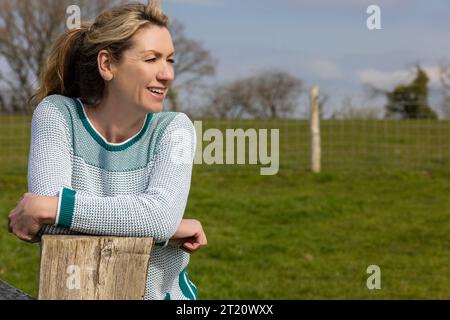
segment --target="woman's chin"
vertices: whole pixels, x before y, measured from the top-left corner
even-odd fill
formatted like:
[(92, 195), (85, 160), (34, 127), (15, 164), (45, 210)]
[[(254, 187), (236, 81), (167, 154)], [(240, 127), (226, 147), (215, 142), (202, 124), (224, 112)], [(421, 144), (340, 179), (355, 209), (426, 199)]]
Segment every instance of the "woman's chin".
[(146, 111), (152, 113), (157, 113), (163, 111), (164, 107), (163, 108), (163, 103), (159, 103), (157, 104), (153, 104), (145, 106)]

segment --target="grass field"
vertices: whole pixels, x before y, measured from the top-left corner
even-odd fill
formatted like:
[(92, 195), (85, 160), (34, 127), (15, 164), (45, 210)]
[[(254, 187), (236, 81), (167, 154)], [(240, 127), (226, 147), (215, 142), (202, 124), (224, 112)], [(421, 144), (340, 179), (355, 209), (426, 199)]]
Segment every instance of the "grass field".
[[(192, 256), (188, 274), (199, 288), (200, 299), (338, 299), (342, 298), (383, 299), (450, 299), (450, 172), (449, 123), (403, 122), (324, 122), (322, 126), (324, 149), (324, 172), (318, 175), (307, 172), (308, 134), (306, 122), (285, 121), (278, 123), (270, 123), (270, 127), (280, 127), (280, 151), (281, 170), (276, 176), (260, 176), (256, 167), (215, 167), (195, 166), (190, 197), (185, 216), (198, 218), (203, 222), (210, 246)], [(37, 295), (37, 282), (39, 255), (38, 246), (21, 242), (6, 232), (6, 216), (26, 189), (26, 169), (28, 134), (27, 118), (0, 119), (0, 144), (4, 151), (0, 157), (0, 278), (33, 295)], [(369, 290), (366, 286), (366, 268), (373, 263), (381, 268), (381, 290)], [(254, 126), (267, 127), (269, 123), (250, 123), (232, 124), (236, 127)], [(227, 123), (209, 123), (223, 128)]]

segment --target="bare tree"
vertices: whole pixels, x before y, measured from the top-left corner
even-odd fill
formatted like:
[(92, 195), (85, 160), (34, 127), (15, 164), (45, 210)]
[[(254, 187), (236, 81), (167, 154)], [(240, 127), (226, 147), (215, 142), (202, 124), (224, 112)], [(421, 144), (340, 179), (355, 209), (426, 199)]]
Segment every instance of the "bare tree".
[(9, 74), (3, 69), (0, 73), (0, 83), (4, 88), (2, 93), (3, 107), (10, 105), (7, 111), (30, 111), (31, 107), (26, 104), (35, 89), (39, 75), (48, 51), (54, 39), (64, 31), (68, 16), (66, 12), (69, 5), (77, 5), (81, 8), (82, 20), (88, 20), (105, 8), (116, 3), (115, 1), (101, 0), (96, 1), (82, 0), (30, 0), (26, 1), (0, 0), (0, 57), (5, 60), (9, 69)]
[(302, 91), (302, 81), (283, 71), (270, 70), (261, 72), (248, 78), (238, 79), (226, 84), (217, 87), (212, 90), (203, 115), (209, 117), (232, 119), (247, 118), (273, 119), (292, 116), (298, 104), (298, 99)]
[(340, 109), (333, 112), (331, 119), (346, 120), (354, 119), (365, 120), (369, 120), (380, 119), (382, 111), (381, 109), (374, 107), (359, 107), (355, 106), (351, 97), (347, 96), (342, 100), (342, 105)]
[(270, 70), (261, 72), (249, 78), (239, 79), (227, 84), (223, 85), (215, 90), (208, 104), (206, 115), (211, 115), (218, 117), (235, 119), (244, 117), (248, 117), (266, 119), (272, 119), (292, 116), (298, 104), (298, 99), (302, 91), (302, 81), (284, 71)]
[(180, 111), (181, 108), (179, 98), (180, 91), (191, 92), (203, 86), (202, 80), (206, 77), (214, 75), (216, 62), (212, 57), (210, 53), (199, 41), (188, 38), (184, 32), (184, 26), (179, 22), (175, 20), (169, 26), (176, 51), (175, 59), (176, 61), (174, 68), (175, 70), (176, 80), (169, 93), (168, 97), (172, 111)]
[(208, 104), (203, 108), (202, 115), (203, 117), (225, 119), (238, 119), (252, 116), (252, 106), (253, 98), (255, 93), (252, 87), (244, 80), (239, 79), (229, 83), (211, 88), (208, 93)]
[[(48, 51), (54, 39), (64, 31), (68, 16), (66, 12), (69, 5), (77, 5), (81, 8), (81, 20), (91, 20), (104, 9), (114, 5), (126, 2), (117, 0), (98, 0), (94, 1), (86, 0), (0, 0), (0, 57), (6, 61), (9, 70), (0, 69), (0, 111), (16, 112), (21, 111), (31, 111), (32, 107), (26, 104), (36, 88), (39, 76)], [(184, 27), (178, 22), (174, 21), (170, 26), (175, 46), (177, 51), (175, 69), (177, 80), (169, 95), (169, 100), (173, 110), (176, 111), (180, 109), (178, 96), (181, 91), (190, 92), (201, 85), (201, 79), (206, 76), (213, 75), (215, 71), (215, 62), (208, 51), (197, 41), (188, 38), (184, 33)]]
[(287, 117), (291, 116), (298, 104), (298, 99), (302, 91), (302, 81), (284, 71), (271, 70), (269, 71), (265, 71), (253, 77), (249, 81), (254, 90), (252, 107), (250, 111), (256, 118), (269, 118), (273, 119), (283, 117)]
[(234, 108), (232, 108), (233, 104), (232, 97), (229, 93), (229, 89), (225, 86), (217, 86), (211, 88), (207, 93), (207, 100), (208, 102), (206, 106), (200, 110), (200, 116), (203, 118), (233, 119), (236, 118), (236, 113), (240, 113)]

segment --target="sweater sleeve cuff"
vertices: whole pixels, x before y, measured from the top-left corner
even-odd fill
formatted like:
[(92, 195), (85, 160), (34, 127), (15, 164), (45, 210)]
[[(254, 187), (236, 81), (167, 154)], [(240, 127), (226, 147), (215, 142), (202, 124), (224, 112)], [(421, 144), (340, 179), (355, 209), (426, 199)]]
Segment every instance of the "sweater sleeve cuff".
[(168, 245), (169, 239), (165, 241), (159, 241), (155, 242), (155, 245), (161, 247), (166, 247)]
[(55, 219), (54, 226), (57, 226), (58, 224), (60, 213), (61, 202), (62, 196), (61, 197), (62, 193), (64, 187), (61, 187), (59, 193), (57, 194), (58, 198), (58, 202), (57, 209), (56, 217)]
[(59, 196), (59, 201), (56, 220), (56, 224), (63, 227), (67, 228), (71, 228), (73, 218), (75, 203), (75, 195), (76, 191), (66, 187), (62, 187)]

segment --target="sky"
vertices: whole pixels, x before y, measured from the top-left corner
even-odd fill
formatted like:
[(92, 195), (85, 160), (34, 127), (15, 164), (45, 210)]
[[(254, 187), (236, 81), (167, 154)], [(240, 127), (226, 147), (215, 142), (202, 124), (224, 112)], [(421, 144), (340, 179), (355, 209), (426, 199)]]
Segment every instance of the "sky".
[[(315, 84), (330, 97), (325, 108), (328, 113), (341, 107), (344, 97), (351, 97), (354, 104), (363, 107), (382, 106), (383, 100), (370, 99), (366, 89), (367, 83), (382, 89), (391, 89), (397, 84), (410, 82), (414, 75), (414, 66), (419, 63), (429, 74), (432, 93), (432, 107), (436, 107), (439, 102), (438, 89), (439, 85), (438, 66), (439, 62), (446, 59), (450, 60), (450, 1), (446, 0), (314, 0), (163, 0), (163, 9), (170, 17), (183, 23), (188, 36), (201, 42), (218, 62), (216, 76), (208, 81), (212, 83), (221, 83), (253, 74), (261, 70), (275, 68), (289, 72), (303, 80), (306, 89)], [(367, 9), (371, 4), (379, 5), (381, 13), (381, 30), (368, 30), (366, 22), (369, 17)], [(307, 104), (306, 94), (302, 103)]]
[[(325, 105), (325, 116), (330, 116), (334, 110), (341, 108), (346, 97), (350, 97), (356, 107), (383, 109), (384, 97), (370, 98), (367, 87), (371, 85), (384, 90), (392, 90), (397, 84), (410, 82), (414, 78), (415, 65), (420, 64), (430, 76), (431, 106), (438, 111), (441, 100), (438, 66), (441, 61), (450, 61), (450, 0), (239, 0), (162, 0), (162, 7), (172, 20), (177, 20), (185, 26), (185, 32), (188, 37), (200, 41), (205, 48), (209, 50), (217, 63), (215, 76), (207, 80), (209, 84), (221, 84), (232, 80), (249, 76), (266, 69), (277, 69), (289, 72), (303, 81), (306, 90), (317, 84), (321, 91), (329, 97)], [(368, 30), (366, 22), (370, 15), (367, 11), (368, 5), (378, 5), (381, 12), (381, 30)], [(305, 90), (301, 98), (295, 116), (306, 116), (308, 108), (308, 97)], [(5, 61), (0, 60), (0, 69), (6, 69)]]

